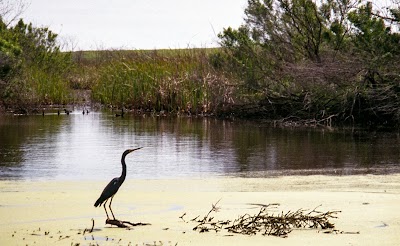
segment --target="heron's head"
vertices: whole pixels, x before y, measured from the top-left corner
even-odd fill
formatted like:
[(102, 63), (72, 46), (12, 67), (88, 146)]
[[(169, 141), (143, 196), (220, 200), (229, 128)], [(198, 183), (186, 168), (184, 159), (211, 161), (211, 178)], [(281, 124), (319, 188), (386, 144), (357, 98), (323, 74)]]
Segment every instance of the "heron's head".
[(123, 154), (123, 156), (125, 156), (130, 153), (132, 152), (140, 149), (144, 147), (138, 147), (140, 148), (129, 149), (125, 150)]

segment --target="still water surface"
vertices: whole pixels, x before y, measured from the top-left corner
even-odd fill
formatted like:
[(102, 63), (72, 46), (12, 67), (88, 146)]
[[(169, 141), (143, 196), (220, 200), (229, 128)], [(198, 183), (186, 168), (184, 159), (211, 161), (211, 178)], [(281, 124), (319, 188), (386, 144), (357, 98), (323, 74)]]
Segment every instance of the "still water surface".
[(105, 180), (121, 174), (120, 160), (122, 152), (128, 148), (145, 147), (127, 156), (128, 178), (139, 179), (182, 178), (200, 178), (218, 176), (264, 177), (280, 175), (305, 175), (316, 174), (339, 175), (396, 173), (400, 173), (400, 136), (396, 133), (372, 133), (344, 131), (330, 131), (318, 129), (284, 129), (267, 127), (257, 123), (237, 121), (233, 122), (207, 118), (196, 118), (180, 117), (176, 118), (160, 117), (132, 117), (116, 118), (110, 113), (91, 113), (85, 116), (78, 112), (68, 115), (0, 116), (0, 180)]

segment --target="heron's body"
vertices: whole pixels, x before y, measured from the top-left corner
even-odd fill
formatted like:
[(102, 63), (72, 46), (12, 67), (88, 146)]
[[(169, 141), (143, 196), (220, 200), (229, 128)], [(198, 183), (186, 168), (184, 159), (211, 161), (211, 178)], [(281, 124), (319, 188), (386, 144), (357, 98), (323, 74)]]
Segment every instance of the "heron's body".
[(134, 149), (129, 149), (125, 151), (122, 155), (121, 161), (122, 167), (122, 173), (120, 177), (117, 177), (111, 180), (107, 186), (104, 189), (100, 196), (97, 200), (94, 205), (96, 207), (100, 206), (103, 204), (108, 220), (109, 218), (106, 207), (105, 207), (108, 200), (109, 199), (111, 198), (109, 205), (109, 207), (115, 221), (115, 217), (112, 211), (111, 206), (112, 201), (113, 197), (116, 193), (124, 181), (126, 177), (126, 167), (125, 158), (129, 153), (142, 148), (138, 148)]
[(100, 196), (93, 206), (97, 207), (100, 206), (107, 200), (111, 197), (117, 192), (123, 181), (121, 183), (120, 178), (115, 178), (110, 181), (110, 182), (105, 188)]

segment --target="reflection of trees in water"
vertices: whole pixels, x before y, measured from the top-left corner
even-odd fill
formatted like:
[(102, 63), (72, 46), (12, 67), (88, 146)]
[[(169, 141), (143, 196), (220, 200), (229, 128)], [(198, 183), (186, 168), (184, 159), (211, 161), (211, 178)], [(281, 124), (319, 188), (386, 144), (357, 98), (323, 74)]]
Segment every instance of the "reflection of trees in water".
[(400, 140), (397, 135), (389, 134), (353, 133), (346, 131), (327, 132), (323, 130), (307, 129), (285, 129), (261, 127), (253, 123), (208, 120), (192, 121), (188, 124), (184, 124), (186, 130), (177, 132), (184, 135), (196, 135), (199, 141), (206, 141), (212, 154), (222, 163), (226, 172), (236, 172), (278, 170), (320, 169), (365, 168), (378, 168), (382, 165), (399, 165), (400, 155), (398, 151)]
[[(42, 116), (35, 115), (33, 116), (4, 116), (0, 117), (0, 164), (1, 174), (0, 178), (12, 178), (21, 176), (20, 169), (15, 170), (23, 165), (24, 165), (25, 160), (28, 159), (30, 154), (35, 155), (40, 154), (32, 148), (39, 142), (47, 142), (50, 146), (55, 132), (58, 132), (61, 124), (63, 117), (51, 116), (42, 117)], [(39, 141), (37, 142), (31, 142), (33, 141)]]
[(147, 132), (151, 131), (155, 134), (167, 133), (175, 138), (176, 143), (184, 141), (194, 141), (193, 151), (202, 151), (207, 147), (211, 159), (215, 160), (215, 165), (220, 167), (221, 171), (228, 172), (268, 171), (328, 169), (359, 168), (378, 168), (382, 165), (391, 165), (399, 167), (400, 155), (398, 148), (400, 144), (400, 139), (398, 135), (392, 134), (361, 132), (356, 133), (344, 130), (330, 131), (319, 129), (288, 129), (263, 127), (255, 123), (240, 121), (235, 122), (205, 118), (164, 118), (156, 117), (151, 119), (140, 120), (141, 129)]
[(237, 171), (286, 170), (313, 169), (320, 169), (329, 168), (333, 169), (350, 168), (369, 168), (373, 167), (378, 168), (381, 164), (386, 165), (399, 165), (400, 156), (398, 149), (400, 143), (399, 138), (392, 135), (379, 135), (372, 137), (368, 137), (361, 140), (348, 132), (327, 132), (316, 130), (256, 128), (250, 126), (239, 131), (235, 131), (234, 142), (239, 167)]
[[(94, 171), (107, 173), (108, 167), (112, 171), (113, 156), (119, 156), (121, 150), (129, 146), (143, 146), (148, 153), (135, 159), (136, 171), (130, 174), (146, 177), (166, 177), (188, 173), (198, 175), (200, 172), (217, 175), (253, 172), (258, 173), (263, 171), (294, 172), (308, 170), (316, 170), (322, 174), (328, 169), (344, 170), (351, 175), (351, 168), (367, 169), (393, 167), (399, 169), (400, 151), (399, 153), (400, 137), (395, 134), (352, 133), (348, 131), (336, 131), (330, 132), (319, 129), (290, 129), (270, 128), (244, 121), (230, 121), (196, 117), (158, 117), (154, 116), (114, 118), (105, 113), (85, 117), (81, 115), (61, 116), (38, 116), (4, 117), (0, 118), (0, 178), (21, 177), (46, 177), (56, 174), (85, 177)], [(93, 157), (93, 150), (100, 151)]]

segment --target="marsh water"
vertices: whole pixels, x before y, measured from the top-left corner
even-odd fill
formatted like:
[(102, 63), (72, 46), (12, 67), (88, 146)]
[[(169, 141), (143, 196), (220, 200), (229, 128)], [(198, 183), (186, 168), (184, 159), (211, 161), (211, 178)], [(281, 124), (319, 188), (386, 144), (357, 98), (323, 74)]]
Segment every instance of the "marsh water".
[(104, 180), (120, 175), (121, 169), (120, 161), (122, 152), (127, 148), (145, 147), (127, 156), (128, 177), (139, 179), (200, 178), (222, 176), (265, 177), (284, 175), (310, 175), (314, 174), (335, 175), (400, 173), (400, 136), (396, 133), (376, 133), (348, 130), (273, 128), (257, 122), (217, 120), (212, 118), (190, 117), (132, 116), (116, 117), (110, 112), (93, 112), (83, 115), (79, 110), (68, 115), (51, 113), (45, 115), (17, 116), (0, 116), (0, 180)]

